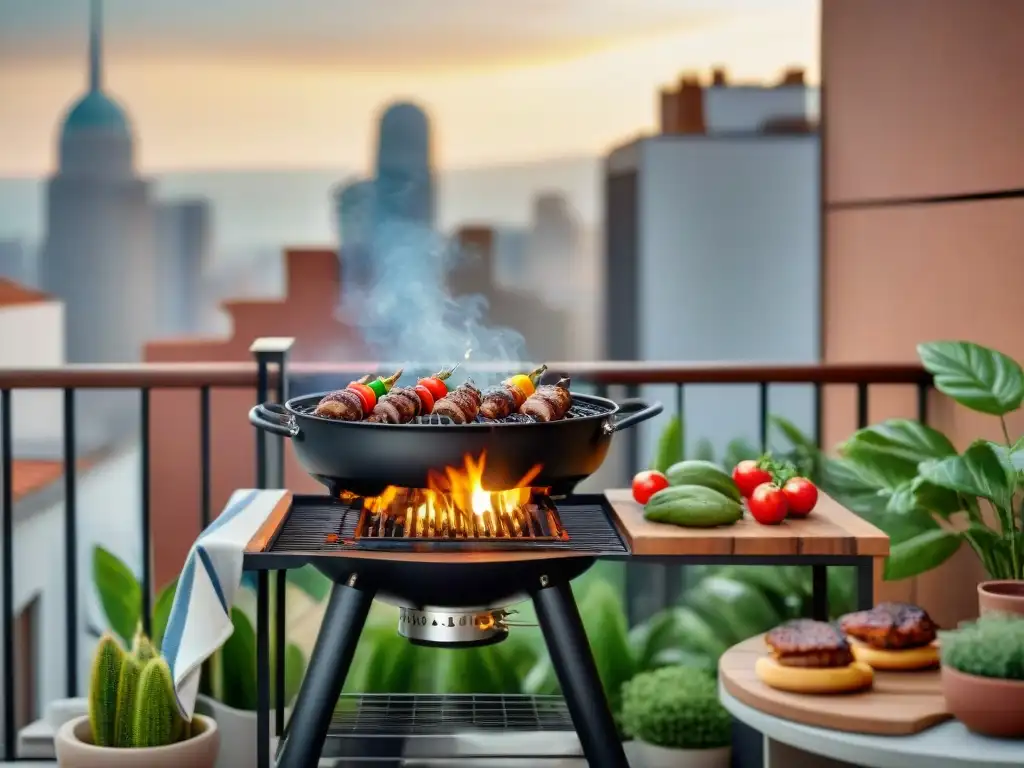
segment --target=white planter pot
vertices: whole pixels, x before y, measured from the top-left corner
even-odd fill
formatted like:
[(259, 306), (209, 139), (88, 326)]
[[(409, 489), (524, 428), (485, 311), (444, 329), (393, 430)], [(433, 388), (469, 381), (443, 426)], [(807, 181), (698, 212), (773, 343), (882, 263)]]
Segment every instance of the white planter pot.
[[(198, 697), (196, 711), (209, 716), (217, 722), (220, 733), (220, 748), (215, 768), (253, 768), (257, 763), (257, 717), (255, 711), (237, 710), (202, 694)], [(273, 707), (270, 714), (271, 720), (271, 755), (276, 747), (276, 739), (273, 735), (273, 727), (275, 712)], [(291, 711), (285, 710), (286, 720)]]
[(638, 768), (729, 768), (731, 760), (731, 746), (709, 749), (671, 749), (657, 746), (638, 740), (635, 743), (634, 753), (639, 759)]

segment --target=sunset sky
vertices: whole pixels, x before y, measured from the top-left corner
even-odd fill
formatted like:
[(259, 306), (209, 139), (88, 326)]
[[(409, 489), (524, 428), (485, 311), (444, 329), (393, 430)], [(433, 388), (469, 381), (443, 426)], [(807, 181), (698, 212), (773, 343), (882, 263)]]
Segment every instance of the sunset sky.
[[(427, 107), (434, 122), (436, 156), (441, 167), (460, 167), (604, 152), (609, 146), (654, 126), (657, 88), (675, 80), (681, 70), (724, 64), (735, 79), (773, 81), (787, 64), (806, 66), (813, 81), (818, 77), (818, 4), (817, 0), (440, 0), (181, 0), (171, 3), (106, 0), (105, 7), (106, 88), (128, 109), (138, 141), (142, 171), (364, 167), (370, 159), (376, 113), (391, 98), (413, 98)], [(53, 168), (55, 131), (68, 105), (84, 91), (88, 0), (1, 0), (0, 13), (0, 177), (44, 175)]]

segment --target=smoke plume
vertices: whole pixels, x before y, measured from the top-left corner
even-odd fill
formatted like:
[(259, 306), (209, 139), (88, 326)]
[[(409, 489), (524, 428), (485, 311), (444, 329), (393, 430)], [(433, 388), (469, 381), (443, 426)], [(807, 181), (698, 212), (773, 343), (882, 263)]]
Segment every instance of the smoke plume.
[(458, 266), (461, 254), (429, 225), (407, 219), (396, 218), (376, 220), (372, 239), (370, 276), (364, 289), (359, 292), (359, 307), (354, 314), (365, 341), (379, 359), (408, 364), (431, 372), (468, 359), (469, 364), (485, 364), (489, 374), (477, 373), (473, 377), (477, 384), (484, 385), (501, 376), (520, 369), (527, 358), (524, 337), (511, 328), (491, 327), (487, 324), (488, 301), (482, 294), (453, 297), (448, 284), (449, 272)]

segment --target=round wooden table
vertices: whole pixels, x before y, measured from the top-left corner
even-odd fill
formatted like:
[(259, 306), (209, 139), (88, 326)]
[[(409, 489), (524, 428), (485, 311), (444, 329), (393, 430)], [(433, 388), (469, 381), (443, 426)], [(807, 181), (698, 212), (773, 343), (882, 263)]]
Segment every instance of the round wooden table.
[(992, 739), (973, 734), (957, 721), (946, 721), (916, 734), (901, 736), (876, 736), (809, 726), (763, 713), (738, 701), (720, 686), (720, 694), (723, 705), (737, 719), (762, 733), (765, 738), (765, 768), (823, 768), (846, 765), (880, 768), (1002, 768), (1024, 766), (1024, 740), (1013, 741)]

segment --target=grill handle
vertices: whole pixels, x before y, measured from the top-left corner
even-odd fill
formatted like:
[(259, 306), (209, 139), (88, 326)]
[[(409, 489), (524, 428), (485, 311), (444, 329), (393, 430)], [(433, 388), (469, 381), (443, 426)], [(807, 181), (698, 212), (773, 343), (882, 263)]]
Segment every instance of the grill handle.
[(269, 402), (257, 405), (249, 411), (249, 422), (257, 428), (284, 437), (293, 438), (299, 435), (300, 431), (295, 419), (281, 404)]
[[(659, 401), (649, 404), (640, 399), (629, 399), (619, 403), (619, 409), (613, 419), (604, 423), (602, 429), (606, 435), (610, 435), (618, 431), (635, 425), (656, 416), (662, 412), (663, 406)], [(629, 415), (622, 416), (625, 412)]]

